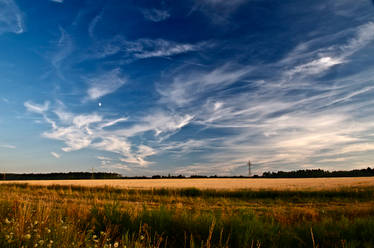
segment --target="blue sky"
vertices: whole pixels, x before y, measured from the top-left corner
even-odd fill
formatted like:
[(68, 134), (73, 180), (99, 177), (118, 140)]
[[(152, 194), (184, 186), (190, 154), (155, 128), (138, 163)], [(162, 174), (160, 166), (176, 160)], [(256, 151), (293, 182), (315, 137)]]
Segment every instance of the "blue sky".
[(11, 172), (89, 171), (92, 167), (97, 171), (115, 171), (124, 175), (185, 174), (247, 175), (247, 160), (252, 160), (255, 172), (319, 168), (337, 170), (374, 166), (374, 9), (373, 2), (368, 0), (230, 0), (142, 1), (112, 0), (53, 0), (0, 0), (0, 162), (1, 170)]

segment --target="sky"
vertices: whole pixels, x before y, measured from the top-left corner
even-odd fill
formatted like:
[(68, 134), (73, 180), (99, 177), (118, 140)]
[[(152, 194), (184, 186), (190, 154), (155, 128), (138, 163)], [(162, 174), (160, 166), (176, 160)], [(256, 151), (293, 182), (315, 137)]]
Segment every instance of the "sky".
[(247, 161), (251, 161), (253, 174), (260, 174), (265, 171), (312, 169), (344, 170), (374, 166), (374, 2), (369, 0), (189, 0), (182, 1), (108, 0), (0, 0), (0, 170), (6, 172), (44, 172), (99, 171), (116, 172), (126, 176), (145, 175), (248, 175)]

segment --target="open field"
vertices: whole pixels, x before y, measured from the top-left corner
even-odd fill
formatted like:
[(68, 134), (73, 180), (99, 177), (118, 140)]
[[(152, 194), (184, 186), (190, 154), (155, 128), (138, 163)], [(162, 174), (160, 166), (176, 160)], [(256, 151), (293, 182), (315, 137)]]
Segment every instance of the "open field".
[[(354, 186), (350, 187), (320, 188), (303, 190), (292, 188), (290, 183), (282, 190), (223, 189), (171, 188), (150, 188), (132, 189), (113, 187), (93, 187), (53, 185), (56, 181), (47, 186), (14, 183), (0, 185), (0, 247), (179, 247), (204, 247), (208, 248), (241, 247), (374, 247), (374, 186)], [(363, 184), (364, 179), (345, 178), (345, 180)], [(190, 179), (187, 181), (206, 182), (212, 179)], [(151, 183), (159, 180), (139, 180)], [(217, 182), (215, 178), (210, 182)], [(292, 178), (292, 182), (299, 181)]]
[(69, 185), (93, 187), (99, 187), (106, 186), (133, 189), (169, 188), (190, 188), (192, 187), (200, 189), (229, 189), (233, 190), (240, 189), (266, 189), (289, 190), (304, 190), (308, 189), (313, 190), (319, 190), (339, 188), (343, 187), (374, 186), (374, 177), (356, 177), (350, 178), (344, 177), (346, 178), (281, 178), (275, 179), (261, 178), (257, 179), (251, 178), (236, 178), (232, 179), (230, 178), (178, 179), (126, 179), (104, 180), (54, 180), (4, 181), (0, 181), (0, 184), (7, 183), (26, 183), (32, 185), (41, 185), (45, 186), (52, 185)]

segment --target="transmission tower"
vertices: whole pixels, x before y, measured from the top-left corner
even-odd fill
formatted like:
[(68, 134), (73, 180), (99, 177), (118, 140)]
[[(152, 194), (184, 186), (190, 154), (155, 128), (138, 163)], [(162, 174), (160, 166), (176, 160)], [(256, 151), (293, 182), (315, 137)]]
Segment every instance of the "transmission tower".
[(251, 177), (251, 167), (252, 165), (250, 159), (247, 164), (248, 166), (248, 177)]

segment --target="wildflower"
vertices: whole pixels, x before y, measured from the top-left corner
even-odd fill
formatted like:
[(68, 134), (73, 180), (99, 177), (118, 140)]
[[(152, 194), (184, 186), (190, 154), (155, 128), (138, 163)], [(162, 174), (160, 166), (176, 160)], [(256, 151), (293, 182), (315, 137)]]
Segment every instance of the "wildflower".
[(52, 231), (49, 229), (47, 229), (47, 232), (50, 233)]
[(6, 225), (7, 224), (10, 224), (11, 223), (7, 217), (5, 220)]
[(45, 244), (44, 243), (44, 240), (39, 240), (38, 244), (39, 243), (41, 245)]
[(34, 246), (34, 247), (38, 247), (38, 246), (37, 242)]
[(31, 235), (30, 234), (26, 234), (25, 237), (25, 239), (30, 239), (31, 237)]
[(102, 231), (100, 231), (100, 235), (104, 235), (104, 232)]
[(53, 244), (53, 240), (48, 241), (52, 244)]
[(142, 234), (140, 237), (141, 240), (144, 240), (144, 236)]
[(5, 235), (5, 238), (8, 240), (10, 237), (10, 235)]
[(92, 238), (95, 239), (97, 238), (97, 235), (93, 235)]
[(113, 245), (113, 247), (117, 248), (119, 245), (118, 241), (117, 243), (116, 241)]
[(67, 226), (65, 225), (61, 227), (65, 230), (67, 229)]
[(35, 220), (34, 225), (37, 225), (38, 223), (38, 221), (36, 221)]

